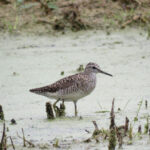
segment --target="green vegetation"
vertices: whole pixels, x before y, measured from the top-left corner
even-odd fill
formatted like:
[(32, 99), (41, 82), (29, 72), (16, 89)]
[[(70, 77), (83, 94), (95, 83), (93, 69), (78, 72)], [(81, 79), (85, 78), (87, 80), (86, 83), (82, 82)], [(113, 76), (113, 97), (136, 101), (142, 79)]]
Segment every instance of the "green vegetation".
[(6, 31), (11, 33), (14, 32), (22, 31), (36, 33), (46, 33), (53, 32), (53, 30), (60, 31), (64, 31), (68, 30), (77, 31), (91, 29), (104, 29), (107, 31), (113, 29), (122, 29), (128, 27), (140, 27), (148, 31), (147, 37), (149, 40), (150, 34), (150, 9), (149, 0), (118, 0), (112, 1), (114, 0), (106, 1), (104, 0), (100, 1), (98, 0), (94, 1), (86, 0), (88, 1), (56, 0), (36, 0), (38, 1), (30, 0), (11, 0), (13, 1), (2, 0), (0, 3), (1, 6), (0, 11), (1, 16), (0, 29), (2, 31)]
[(4, 115), (2, 106), (0, 104), (0, 120), (4, 120)]
[(144, 127), (144, 134), (147, 134), (149, 129), (149, 118), (147, 116), (146, 121), (146, 123)]

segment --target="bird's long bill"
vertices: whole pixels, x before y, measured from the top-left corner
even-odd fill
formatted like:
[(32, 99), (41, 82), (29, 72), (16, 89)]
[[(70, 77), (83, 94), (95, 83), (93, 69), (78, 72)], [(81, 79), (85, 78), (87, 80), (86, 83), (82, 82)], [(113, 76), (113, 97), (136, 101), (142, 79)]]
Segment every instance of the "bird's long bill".
[(108, 73), (101, 70), (98, 71), (101, 73), (112, 77), (113, 75)]

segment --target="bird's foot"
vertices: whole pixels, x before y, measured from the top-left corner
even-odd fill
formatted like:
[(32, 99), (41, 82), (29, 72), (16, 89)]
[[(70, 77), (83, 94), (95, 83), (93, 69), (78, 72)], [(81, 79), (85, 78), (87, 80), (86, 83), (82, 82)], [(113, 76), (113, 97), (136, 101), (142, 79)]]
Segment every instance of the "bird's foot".
[(65, 109), (64, 100), (61, 104), (60, 102), (60, 107), (56, 106), (56, 104), (55, 102), (53, 106), (55, 113), (56, 117), (64, 117), (66, 113), (65, 114)]

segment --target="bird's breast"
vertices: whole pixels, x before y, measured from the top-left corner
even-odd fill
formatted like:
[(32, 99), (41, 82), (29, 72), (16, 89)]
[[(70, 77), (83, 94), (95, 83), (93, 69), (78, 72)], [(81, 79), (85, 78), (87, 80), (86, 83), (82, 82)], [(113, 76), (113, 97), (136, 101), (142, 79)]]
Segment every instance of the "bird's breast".
[(85, 84), (83, 90), (87, 95), (89, 94), (93, 91), (96, 86), (96, 78), (92, 78), (86, 83)]

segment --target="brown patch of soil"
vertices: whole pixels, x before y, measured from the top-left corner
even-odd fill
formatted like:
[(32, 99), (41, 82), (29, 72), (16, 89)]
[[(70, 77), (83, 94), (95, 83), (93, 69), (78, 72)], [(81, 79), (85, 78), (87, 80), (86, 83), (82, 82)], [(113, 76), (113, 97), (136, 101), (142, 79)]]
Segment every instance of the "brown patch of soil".
[(54, 1), (50, 0), (47, 3), (43, 0), (27, 0), (21, 3), (17, 2), (14, 0), (10, 0), (5, 3), (6, 0), (0, 0), (0, 31), (7, 31), (12, 32), (16, 31), (19, 32), (26, 31), (24, 32), (41, 33), (46, 33), (50, 32), (54, 30), (63, 30), (70, 29), (74, 31), (84, 30), (90, 28), (99, 29), (103, 29), (114, 28), (112, 29), (124, 28), (127, 26), (135, 26), (149, 27), (150, 21), (150, 0), (114, 0), (110, 1), (106, 0), (83, 0), (85, 1), (79, 0), (74, 1), (68, 0), (69, 1), (63, 0), (58, 0)]

